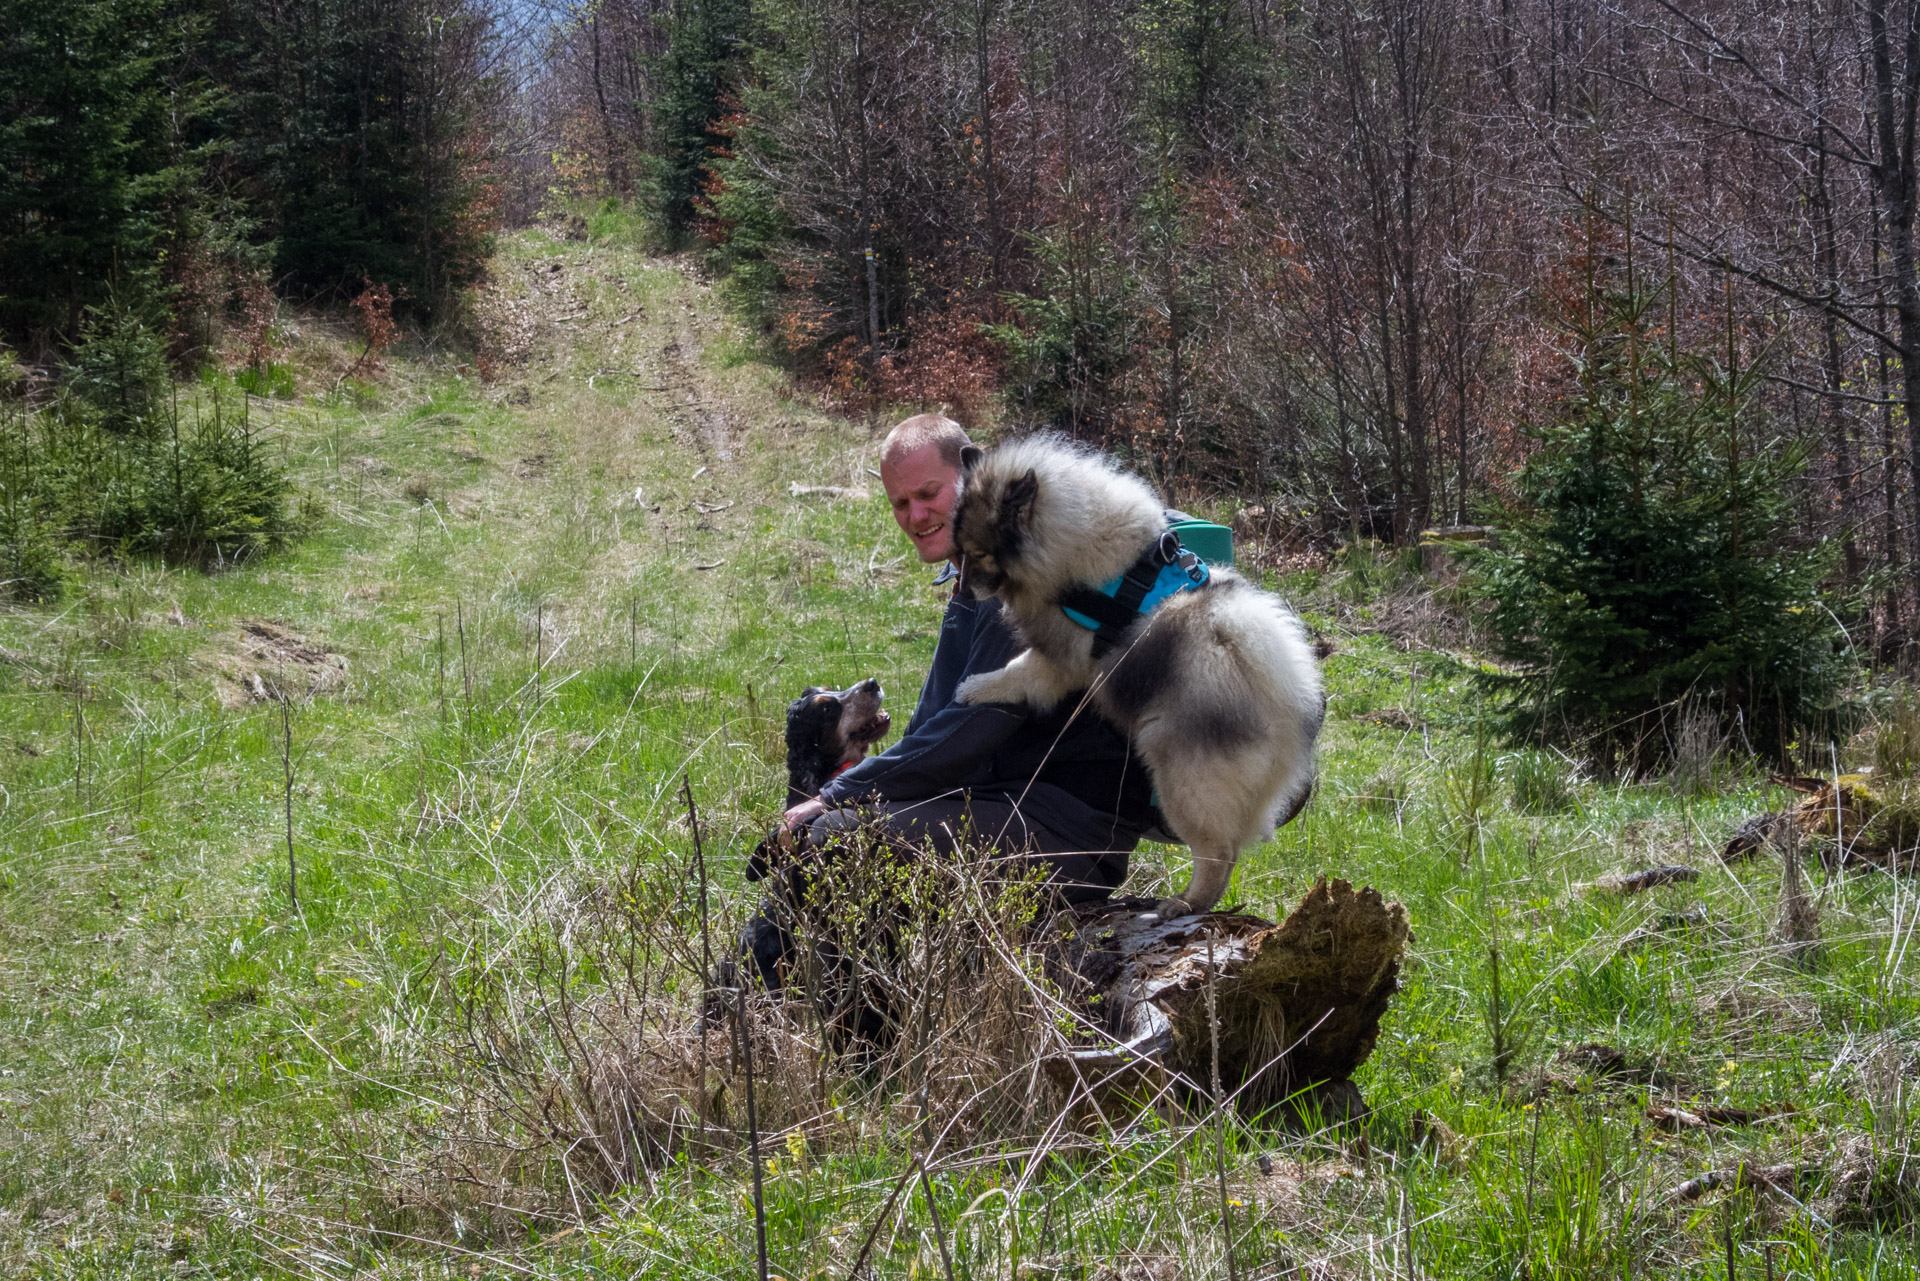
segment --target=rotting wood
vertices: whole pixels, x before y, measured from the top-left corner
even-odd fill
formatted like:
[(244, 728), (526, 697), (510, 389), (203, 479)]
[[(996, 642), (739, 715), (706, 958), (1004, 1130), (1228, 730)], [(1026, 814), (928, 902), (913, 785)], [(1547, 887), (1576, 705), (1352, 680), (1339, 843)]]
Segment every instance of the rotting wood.
[(1763, 1167), (1743, 1163), (1730, 1168), (1708, 1171), (1680, 1185), (1670, 1195), (1674, 1202), (1692, 1202), (1713, 1191), (1724, 1188), (1774, 1191), (1793, 1196), (1800, 1182), (1819, 1173), (1818, 1167), (1785, 1164)]
[(1672, 1133), (1716, 1127), (1754, 1125), (1762, 1122), (1783, 1120), (1798, 1111), (1791, 1106), (1772, 1106), (1752, 1109), (1727, 1106), (1690, 1104), (1686, 1106), (1653, 1105), (1646, 1108), (1646, 1117), (1656, 1128)]
[(1920, 780), (1877, 777), (1863, 770), (1827, 780), (1775, 779), (1776, 783), (1806, 793), (1803, 800), (1787, 808), (1753, 816), (1742, 823), (1721, 852), (1723, 862), (1736, 863), (1782, 847), (1788, 841), (1811, 841), (1828, 871), (1856, 865), (1898, 871), (1913, 871), (1920, 851)]
[(1651, 888), (1691, 882), (1699, 879), (1701, 872), (1687, 865), (1669, 864), (1625, 872), (1605, 874), (1581, 889), (1593, 892), (1602, 892), (1631, 896)]
[(1367, 1110), (1349, 1078), (1371, 1053), (1411, 937), (1406, 910), (1373, 890), (1322, 878), (1281, 923), (1234, 911), (1162, 920), (1151, 915), (1152, 899), (1130, 898), (1076, 908), (1054, 918), (1039, 941), (1048, 977), (1058, 986), (1079, 1024), (1072, 1046), (1042, 1063), (1051, 1082), (1068, 1093), (1078, 1120), (1122, 1121), (1155, 1099), (1167, 1102), (1206, 1096), (1212, 1051), (1207, 1014), (1207, 956), (1210, 941), (1218, 968), (1219, 1070), (1224, 1091), (1249, 1113), (1287, 1101), (1299, 1114), (1331, 1121), (1353, 1119)]

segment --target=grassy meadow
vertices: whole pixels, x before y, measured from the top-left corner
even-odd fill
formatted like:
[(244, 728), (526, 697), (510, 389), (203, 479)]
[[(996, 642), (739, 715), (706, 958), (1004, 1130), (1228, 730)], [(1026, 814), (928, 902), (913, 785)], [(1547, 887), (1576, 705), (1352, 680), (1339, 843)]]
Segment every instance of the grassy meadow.
[[(211, 576), (147, 563), (86, 566), (58, 604), (0, 612), (0, 1274), (23, 1277), (744, 1277), (754, 1272), (754, 1228), (735, 1055), (704, 1046), (698, 1083), (724, 1124), (631, 1161), (619, 1182), (564, 1143), (568, 1100), (609, 1097), (604, 1062), (620, 1061), (634, 1098), (686, 1067), (689, 1026), (660, 1024), (657, 1061), (622, 1002), (689, 1011), (699, 892), (682, 779), (697, 803), (716, 933), (753, 905), (740, 868), (783, 798), (782, 712), (799, 687), (879, 677), (897, 716), (909, 711), (937, 632), (941, 599), (896, 532), (871, 471), (884, 423), (835, 419), (787, 386), (684, 262), (642, 256), (609, 224), (584, 241), (527, 233), (505, 242), (488, 306), (514, 361), (485, 383), (456, 354), (416, 345), (376, 377), (335, 381), (347, 340), (313, 318), (286, 359), (300, 395), (251, 404), (307, 505), (306, 536), (269, 560)], [(1372, 885), (1410, 910), (1416, 943), (1360, 1088), (1376, 1112), (1364, 1128), (1298, 1134), (1262, 1119), (1150, 1114), (1116, 1131), (1068, 1136), (1042, 1098), (968, 1128), (966, 1146), (933, 1149), (910, 1096), (796, 1051), (763, 1066), (762, 1092), (804, 1080), (817, 1114), (769, 1132), (764, 1194), (772, 1272), (788, 1278), (870, 1275), (904, 1277), (1902, 1277), (1920, 1275), (1912, 1079), (1920, 1063), (1911, 946), (1920, 882), (1879, 872), (1807, 873), (1820, 947), (1798, 956), (1772, 942), (1784, 881), (1779, 857), (1723, 866), (1717, 850), (1741, 819), (1787, 798), (1737, 761), (1702, 753), (1686, 782), (1597, 783), (1555, 755), (1510, 752), (1476, 734), (1471, 652), (1409, 569), (1368, 560), (1268, 574), (1333, 645), (1321, 791), (1302, 818), (1242, 859), (1231, 900), (1277, 918), (1322, 874)], [(1701, 878), (1628, 897), (1589, 888), (1607, 873), (1684, 862)], [(1663, 1130), (1647, 1109), (1682, 1102), (1751, 1112), (1750, 1122)], [(1182, 850), (1143, 846), (1129, 889), (1149, 894), (1183, 880)], [(1795, 1173), (1681, 1196), (1688, 1179), (1745, 1166)]]

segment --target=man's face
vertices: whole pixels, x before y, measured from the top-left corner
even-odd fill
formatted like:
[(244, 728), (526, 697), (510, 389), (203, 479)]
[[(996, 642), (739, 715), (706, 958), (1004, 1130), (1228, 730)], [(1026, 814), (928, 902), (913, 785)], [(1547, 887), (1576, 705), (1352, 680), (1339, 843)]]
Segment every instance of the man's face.
[(935, 447), (927, 447), (894, 460), (883, 461), (880, 470), (882, 483), (890, 501), (894, 517), (914, 545), (922, 562), (931, 564), (950, 559), (953, 552), (950, 520), (958, 489), (959, 472), (944, 461)]

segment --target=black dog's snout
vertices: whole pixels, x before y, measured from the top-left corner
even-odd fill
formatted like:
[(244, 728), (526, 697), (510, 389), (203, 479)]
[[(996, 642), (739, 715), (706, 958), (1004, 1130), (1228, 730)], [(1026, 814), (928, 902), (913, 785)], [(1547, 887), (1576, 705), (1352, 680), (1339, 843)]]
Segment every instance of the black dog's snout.
[(874, 678), (868, 678), (859, 684), (858, 689), (861, 693), (876, 694), (880, 693), (881, 688), (879, 682)]

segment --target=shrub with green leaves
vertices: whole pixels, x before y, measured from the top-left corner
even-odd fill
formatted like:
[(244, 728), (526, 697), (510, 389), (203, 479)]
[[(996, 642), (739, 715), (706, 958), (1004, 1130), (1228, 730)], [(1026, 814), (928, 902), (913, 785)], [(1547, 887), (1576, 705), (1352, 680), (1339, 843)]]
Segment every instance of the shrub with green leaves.
[(1650, 337), (1647, 323), (1662, 293), (1596, 287), (1571, 330), (1578, 383), (1553, 418), (1536, 429), (1538, 447), (1520, 474), (1499, 547), (1476, 557), (1476, 583), (1490, 604), (1488, 619), (1495, 647), (1511, 668), (1484, 678), (1499, 701), (1504, 730), (1514, 739), (1575, 744), (1603, 766), (1639, 770), (1660, 762), (1669, 748), (1660, 720), (1683, 698), (1709, 699), (1729, 722), (1737, 718), (1756, 751), (1786, 760), (1798, 736), (1826, 719), (1848, 671), (1840, 634), (1820, 587), (1830, 559), (1824, 545), (1796, 542), (1788, 489), (1804, 465), (1805, 448), (1776, 427), (1759, 404), (1760, 367), (1730, 368)]

